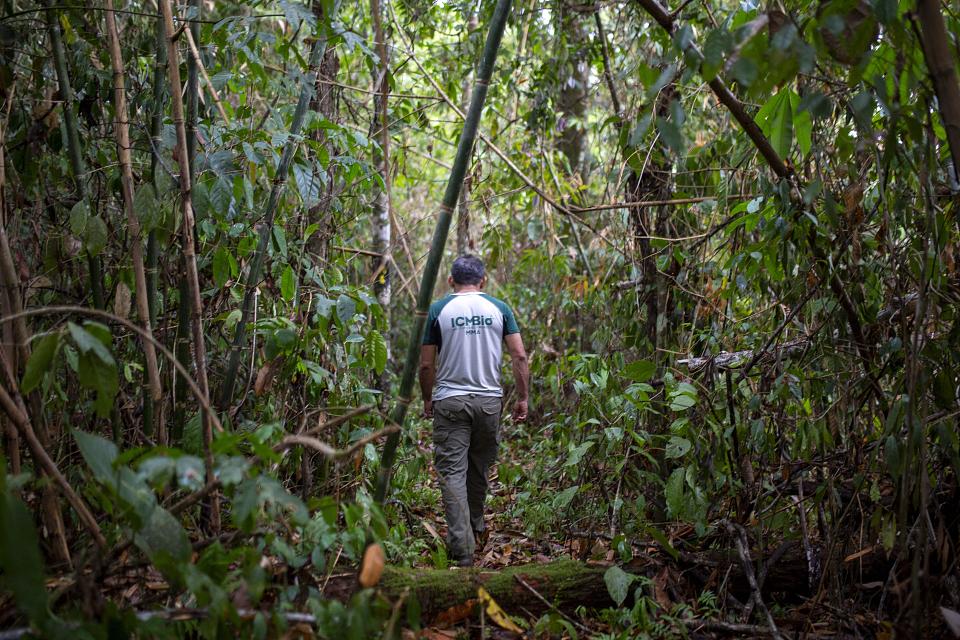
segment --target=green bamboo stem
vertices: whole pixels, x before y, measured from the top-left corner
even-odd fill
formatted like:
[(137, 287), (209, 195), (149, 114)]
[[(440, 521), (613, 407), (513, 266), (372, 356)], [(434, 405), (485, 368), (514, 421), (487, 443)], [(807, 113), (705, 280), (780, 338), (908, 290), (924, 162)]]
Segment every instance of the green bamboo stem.
[[(75, 98), (71, 83), (57, 14), (51, 9), (46, 12), (56, 75), (63, 104), (63, 112), (67, 138), (68, 157), (81, 200), (87, 200), (84, 178), (86, 171), (79, 139), (77, 116), (74, 110)], [(86, 251), (91, 291), (95, 307), (102, 310), (105, 306), (105, 299), (102, 268), (100, 258)]]
[[(510, 11), (511, 0), (498, 0), (493, 13), (481, 61), (474, 84), (471, 100), (459, 141), (456, 155), (441, 204), (437, 223), (422, 276), (413, 328), (411, 332), (397, 403), (390, 417), (393, 423), (403, 425), (413, 393), (423, 331), (454, 211), (468, 166), (495, 61)], [(375, 496), (376, 502), (383, 503), (389, 488), (392, 470), (400, 437), (400, 432), (389, 435), (381, 457), (380, 471)]]
[[(300, 133), (316, 83), (319, 66), (325, 52), (329, 34), (325, 27), (318, 25), (319, 34), (312, 47), (309, 63), (311, 73), (309, 82), (304, 82), (293, 117), (288, 138), (283, 151), (270, 192), (263, 220), (258, 229), (258, 244), (244, 283), (245, 290), (240, 320), (237, 324), (219, 400), (219, 408), (224, 409), (228, 407), (232, 399), (246, 335), (247, 326), (252, 313), (256, 288), (259, 281), (267, 248), (273, 229), (277, 207), (286, 182), (291, 162), (296, 153)], [(339, 0), (336, 0), (329, 21), (335, 19), (339, 9)]]
[[(209, 398), (206, 357), (202, 320), (202, 303), (196, 259), (194, 231), (195, 225), (191, 196), (192, 183), (191, 178), (190, 157), (187, 151), (187, 140), (181, 89), (179, 61), (171, 0), (161, 0), (168, 56), (167, 70), (171, 89), (171, 108), (177, 136), (178, 162), (181, 170), (179, 180), (181, 194), (183, 254), (191, 309), (191, 322), (197, 385), (205, 398)], [(208, 483), (215, 482), (212, 449), (213, 437), (211, 421), (204, 410), (201, 414), (202, 435), (207, 479)], [(209, 525), (212, 534), (220, 531), (219, 498), (217, 492), (210, 496)]]

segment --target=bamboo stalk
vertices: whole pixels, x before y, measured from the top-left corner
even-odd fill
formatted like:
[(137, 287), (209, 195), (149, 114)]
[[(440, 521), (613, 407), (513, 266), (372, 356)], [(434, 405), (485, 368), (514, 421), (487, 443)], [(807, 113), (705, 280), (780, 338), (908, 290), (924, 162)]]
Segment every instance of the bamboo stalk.
[[(152, 336), (147, 286), (145, 272), (141, 229), (134, 207), (134, 185), (127, 105), (125, 91), (125, 75), (118, 31), (113, 6), (113, 0), (106, 0), (106, 21), (114, 85), (115, 130), (118, 158), (121, 170), (122, 195), (128, 223), (135, 284), (137, 310), (143, 330)], [(152, 341), (142, 339), (151, 401), (158, 402), (162, 396), (156, 353)], [(145, 425), (145, 431), (152, 434), (153, 424)]]
[(193, 29), (187, 29), (183, 32), (188, 44), (194, 64), (198, 68), (201, 73), (210, 94), (225, 124), (229, 124), (230, 120), (222, 104), (220, 97), (209, 76), (203, 64), (196, 44), (192, 33)]
[[(86, 171), (79, 139), (77, 117), (74, 109), (75, 97), (71, 84), (61, 35), (59, 22), (55, 13), (48, 5), (46, 12), (54, 63), (59, 89), (63, 103), (63, 114), (67, 137), (68, 157), (81, 201), (87, 199), (86, 188), (83, 181)], [(102, 268), (99, 258), (86, 251), (91, 290), (95, 308), (105, 308), (105, 299)]]
[[(309, 67), (312, 72), (308, 79), (304, 81), (290, 127), (290, 134), (287, 140), (275, 175), (262, 221), (258, 230), (258, 244), (244, 282), (244, 296), (241, 312), (241, 319), (237, 324), (218, 404), (221, 410), (226, 409), (232, 400), (237, 374), (241, 360), (247, 327), (252, 312), (255, 292), (260, 279), (267, 247), (273, 229), (276, 212), (292, 161), (298, 146), (299, 136), (316, 82), (319, 66), (325, 52), (329, 34), (327, 28), (317, 25), (322, 31), (314, 42), (309, 60)], [(328, 17), (332, 22), (339, 9), (339, 0), (335, 0), (332, 14)]]
[(940, 0), (917, 0), (917, 17), (922, 33), (921, 43), (929, 72), (938, 100), (938, 106), (947, 136), (956, 179), (960, 181), (960, 88), (953, 62), (953, 54), (941, 10)]
[[(403, 426), (412, 395), (420, 350), (420, 342), (450, 227), (454, 211), (468, 166), (494, 65), (510, 11), (511, 0), (498, 0), (492, 16), (468, 111), (460, 137), (454, 162), (440, 207), (437, 225), (435, 229), (420, 286), (414, 324), (410, 337), (397, 403), (390, 417), (393, 423)], [(380, 471), (375, 496), (376, 501), (382, 504), (388, 492), (392, 471), (400, 436), (400, 432), (389, 435), (381, 457)]]
[[(185, 121), (181, 93), (181, 81), (171, 0), (161, 0), (167, 44), (168, 62), (167, 68), (171, 91), (171, 106), (177, 136), (178, 162), (181, 169), (179, 179), (181, 195), (183, 256), (186, 268), (186, 282), (189, 290), (194, 357), (196, 368), (196, 380), (202, 394), (208, 396), (208, 384), (206, 368), (206, 356), (202, 320), (202, 302), (196, 260), (194, 230), (195, 224), (191, 196), (192, 182)], [(212, 447), (213, 437), (211, 421), (204, 411), (201, 415), (207, 482), (214, 482)], [(212, 533), (219, 532), (220, 526), (219, 498), (214, 492), (211, 497), (210, 519), (209, 523)]]

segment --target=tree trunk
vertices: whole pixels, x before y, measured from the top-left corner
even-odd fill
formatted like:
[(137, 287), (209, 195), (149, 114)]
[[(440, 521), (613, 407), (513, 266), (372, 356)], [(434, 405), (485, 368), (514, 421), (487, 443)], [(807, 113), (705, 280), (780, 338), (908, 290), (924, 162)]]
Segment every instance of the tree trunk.
[(955, 182), (960, 179), (960, 88), (953, 62), (953, 53), (941, 10), (941, 0), (917, 0), (917, 17), (921, 27), (923, 51), (938, 100), (938, 105), (946, 133), (952, 160)]
[(570, 177), (579, 176), (576, 180), (585, 180), (586, 168), (587, 142), (586, 131), (581, 120), (586, 115), (590, 67), (588, 59), (589, 48), (578, 7), (570, 0), (565, 0), (560, 7), (560, 28), (563, 35), (560, 46), (565, 46), (565, 52), (560, 55), (565, 62), (560, 73), (561, 84), (557, 103), (561, 117), (559, 124), (560, 136), (558, 147), (567, 158)]

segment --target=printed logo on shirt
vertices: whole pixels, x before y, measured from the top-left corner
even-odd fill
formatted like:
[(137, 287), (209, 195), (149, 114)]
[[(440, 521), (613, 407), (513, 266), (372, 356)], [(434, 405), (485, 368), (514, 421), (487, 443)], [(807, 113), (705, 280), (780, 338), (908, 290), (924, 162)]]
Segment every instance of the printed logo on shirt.
[(450, 320), (452, 329), (453, 328), (469, 326), (474, 327), (489, 326), (493, 324), (493, 318), (488, 316), (476, 315), (472, 316), (465, 316), (451, 317)]

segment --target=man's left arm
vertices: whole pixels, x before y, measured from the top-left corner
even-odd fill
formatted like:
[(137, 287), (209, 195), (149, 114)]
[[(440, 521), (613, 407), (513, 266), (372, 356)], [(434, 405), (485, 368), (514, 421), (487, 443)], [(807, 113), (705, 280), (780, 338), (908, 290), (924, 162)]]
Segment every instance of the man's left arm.
[(512, 333), (505, 336), (504, 338), (510, 357), (516, 385), (517, 399), (512, 414), (514, 421), (519, 422), (525, 421), (527, 417), (529, 388), (529, 363), (520, 333)]
[(419, 374), (419, 380), (423, 402), (424, 414), (425, 419), (433, 417), (432, 394), (436, 372), (436, 364), (437, 346), (433, 344), (425, 344), (421, 346), (421, 352)]

